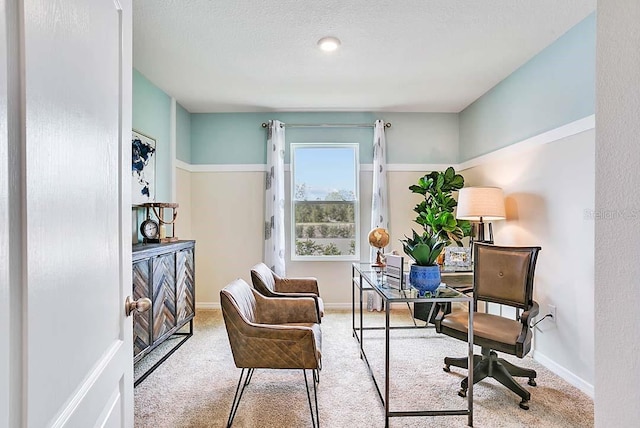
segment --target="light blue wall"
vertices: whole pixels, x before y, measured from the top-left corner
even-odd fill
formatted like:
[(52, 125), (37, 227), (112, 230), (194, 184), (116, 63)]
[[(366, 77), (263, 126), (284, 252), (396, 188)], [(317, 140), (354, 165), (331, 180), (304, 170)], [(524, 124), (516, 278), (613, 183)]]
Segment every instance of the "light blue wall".
[[(444, 163), (449, 164), (457, 162), (459, 150), (459, 115), (454, 113), (381, 113), (382, 117), (385, 121), (392, 122), (392, 127), (386, 131), (387, 153), (387, 162), (393, 164), (427, 164)], [(371, 162), (372, 154), (369, 154), (367, 162)]]
[(133, 110), (132, 116), (133, 129), (142, 133), (156, 140), (156, 202), (168, 202), (171, 196), (170, 153), (170, 132), (171, 98), (167, 94), (157, 87), (139, 72), (133, 69)]
[(464, 161), (512, 144), (541, 133), (593, 114), (595, 110), (595, 47), (596, 17), (594, 12), (460, 113), (460, 160)]
[[(377, 118), (392, 123), (392, 127), (386, 130), (386, 137), (389, 163), (455, 163), (458, 156), (458, 115), (449, 113), (391, 113), (351, 112), (274, 112), (270, 113), (227, 113), (191, 114), (191, 161), (196, 164), (264, 164), (266, 160), (265, 144), (267, 131), (260, 124), (271, 119), (276, 119), (286, 123), (305, 124), (330, 124), (373, 123)], [(372, 163), (372, 152), (373, 128), (287, 128), (286, 133), (286, 144), (305, 142), (343, 142), (360, 144), (360, 163)], [(286, 163), (289, 158), (289, 150), (287, 150)]]
[(189, 163), (191, 162), (191, 114), (183, 107), (178, 103), (176, 103), (176, 157), (180, 160)]
[[(386, 132), (388, 153), (387, 161), (392, 164), (457, 163), (498, 149), (595, 113), (595, 13), (586, 18), (460, 113), (318, 112), (222, 113), (203, 113), (191, 114), (177, 104), (177, 159), (194, 164), (264, 164), (266, 160), (265, 146), (266, 130), (259, 125), (273, 118), (288, 123), (373, 123), (377, 118), (393, 124)], [(133, 128), (157, 140), (158, 153), (156, 162), (157, 200), (167, 200), (170, 194), (169, 171), (170, 97), (134, 69), (133, 74)], [(360, 162), (371, 163), (373, 130), (369, 128), (287, 128), (286, 142), (347, 142), (360, 144)]]

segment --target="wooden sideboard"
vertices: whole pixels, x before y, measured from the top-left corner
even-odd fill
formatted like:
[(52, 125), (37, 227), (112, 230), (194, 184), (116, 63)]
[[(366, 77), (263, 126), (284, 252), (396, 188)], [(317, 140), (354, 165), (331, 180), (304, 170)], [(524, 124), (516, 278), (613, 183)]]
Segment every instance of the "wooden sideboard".
[[(195, 241), (185, 240), (170, 243), (138, 244), (133, 245), (132, 261), (133, 279), (133, 299), (148, 297), (153, 303), (148, 311), (140, 313), (134, 310), (133, 331), (133, 351), (134, 363), (138, 362), (170, 336), (178, 334), (185, 337), (142, 376), (136, 380), (136, 386), (192, 335), (195, 312)], [(189, 323), (188, 333), (178, 332)]]

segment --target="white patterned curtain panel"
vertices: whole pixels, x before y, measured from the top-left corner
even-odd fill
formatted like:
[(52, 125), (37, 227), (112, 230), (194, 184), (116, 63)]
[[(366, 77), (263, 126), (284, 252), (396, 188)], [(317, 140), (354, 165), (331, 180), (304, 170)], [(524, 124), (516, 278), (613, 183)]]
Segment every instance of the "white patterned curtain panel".
[(284, 218), (284, 170), (285, 136), (284, 124), (276, 120), (271, 120), (268, 127), (267, 144), (267, 168), (265, 180), (265, 221), (264, 236), (265, 240), (264, 251), (264, 261), (278, 276), (285, 276), (285, 241)]
[[(379, 227), (389, 230), (388, 213), (387, 169), (386, 158), (385, 123), (381, 120), (376, 120), (374, 128), (373, 151), (373, 179), (372, 198), (371, 221), (371, 229)], [(382, 300), (378, 294), (369, 292), (367, 299), (367, 310), (382, 310)], [(376, 261), (377, 249), (371, 246), (370, 255), (370, 260), (372, 263)]]

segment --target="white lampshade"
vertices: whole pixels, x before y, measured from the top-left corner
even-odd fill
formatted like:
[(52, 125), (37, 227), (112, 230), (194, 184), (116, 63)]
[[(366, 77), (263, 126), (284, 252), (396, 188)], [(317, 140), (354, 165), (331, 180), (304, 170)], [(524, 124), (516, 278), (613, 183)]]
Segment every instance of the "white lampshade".
[(495, 187), (466, 187), (459, 190), (456, 219), (480, 221), (482, 217), (483, 221), (499, 220), (506, 219), (503, 189)]

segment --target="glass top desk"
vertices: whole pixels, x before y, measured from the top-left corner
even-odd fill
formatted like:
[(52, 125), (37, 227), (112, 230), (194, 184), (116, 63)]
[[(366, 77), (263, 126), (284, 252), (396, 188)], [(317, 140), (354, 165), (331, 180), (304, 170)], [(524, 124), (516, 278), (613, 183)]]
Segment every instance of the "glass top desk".
[[(468, 309), (468, 368), (468, 376), (473, 380), (473, 298), (447, 286), (442, 286), (435, 292), (427, 296), (418, 296), (415, 289), (401, 290), (387, 286), (385, 276), (377, 273), (369, 263), (352, 263), (352, 311), (353, 333), (360, 347), (360, 354), (367, 366), (385, 411), (385, 427), (389, 426), (389, 417), (429, 416), (468, 415), (468, 426), (473, 426), (473, 389), (472, 382), (469, 382), (469, 388), (467, 392), (467, 409), (441, 410), (390, 411), (390, 378), (390, 331), (394, 329), (411, 328), (416, 328), (416, 326), (390, 326), (390, 309), (392, 303), (443, 303), (466, 302)], [(363, 348), (364, 331), (383, 328), (385, 332), (384, 385), (383, 391), (380, 387)], [(363, 295), (364, 291), (377, 293), (383, 300), (385, 315), (385, 327), (363, 327)], [(356, 327), (356, 310), (359, 315), (359, 325)], [(355, 307), (359, 300), (359, 308)]]

